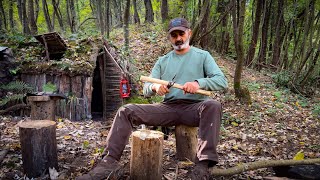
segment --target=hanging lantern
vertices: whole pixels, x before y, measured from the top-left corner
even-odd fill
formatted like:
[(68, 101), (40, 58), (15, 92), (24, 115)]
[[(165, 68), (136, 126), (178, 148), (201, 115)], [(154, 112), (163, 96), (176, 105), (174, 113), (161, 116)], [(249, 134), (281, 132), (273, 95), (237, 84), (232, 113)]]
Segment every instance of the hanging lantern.
[(128, 98), (130, 95), (130, 89), (129, 82), (124, 78), (122, 78), (120, 82), (120, 94), (121, 98)]

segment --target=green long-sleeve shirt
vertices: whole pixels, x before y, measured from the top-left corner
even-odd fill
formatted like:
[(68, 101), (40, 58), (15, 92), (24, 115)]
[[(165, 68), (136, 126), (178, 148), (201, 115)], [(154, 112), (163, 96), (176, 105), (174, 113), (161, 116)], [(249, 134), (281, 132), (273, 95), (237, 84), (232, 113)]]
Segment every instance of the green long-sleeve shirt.
[[(182, 55), (178, 55), (173, 50), (164, 56), (160, 57), (154, 66), (151, 73), (150, 77), (168, 81), (174, 81), (174, 82), (182, 85), (188, 82), (198, 81), (201, 89), (213, 91), (214, 90), (221, 90), (227, 88), (227, 81), (224, 75), (220, 69), (217, 65), (212, 56), (206, 51), (199, 49), (195, 47), (191, 46), (190, 50), (186, 53)], [(170, 88), (170, 92), (165, 95), (164, 101), (180, 99), (203, 100), (209, 97), (203, 95), (197, 94), (183, 94), (183, 90), (175, 88)], [(151, 96), (156, 93), (151, 90), (152, 83), (145, 83), (143, 90), (144, 95), (147, 97)]]

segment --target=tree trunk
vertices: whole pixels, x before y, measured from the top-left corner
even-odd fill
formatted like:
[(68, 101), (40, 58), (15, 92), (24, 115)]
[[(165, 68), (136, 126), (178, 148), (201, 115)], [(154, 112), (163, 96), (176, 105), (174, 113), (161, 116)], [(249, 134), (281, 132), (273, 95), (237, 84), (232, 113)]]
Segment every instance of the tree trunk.
[(13, 2), (11, 1), (9, 1), (9, 20), (10, 24), (9, 22), (10, 26), (10, 30), (13, 31), (14, 29), (14, 24), (13, 9)]
[[(305, 25), (303, 30), (304, 32), (304, 34), (301, 46), (301, 55), (300, 62), (299, 64), (293, 80), (295, 82), (293, 83), (298, 83), (298, 78), (301, 74), (301, 73), (307, 62), (311, 54), (313, 53), (314, 49), (312, 41), (313, 37), (313, 33), (314, 7), (314, 0), (310, 0), (308, 4), (307, 2), (305, 13), (305, 20), (304, 18)], [(309, 43), (307, 42), (308, 38), (309, 35), (310, 39)]]
[(29, 35), (30, 35), (30, 29), (28, 23), (29, 22), (28, 19), (26, 11), (26, 3), (25, 1), (27, 0), (21, 0), (22, 16), (23, 33)]
[(206, 12), (206, 11), (210, 5), (211, 4), (210, 1), (204, 1), (204, 3), (201, 9), (200, 17), (199, 18), (195, 25), (195, 27), (193, 29), (193, 35), (192, 35), (190, 40), (190, 44), (193, 45), (196, 43), (196, 39), (199, 37), (201, 29), (200, 31), (200, 29), (202, 25), (201, 23), (204, 18), (205, 18)]
[(164, 23), (168, 18), (168, 4), (167, 0), (162, 0), (161, 7), (161, 11), (162, 23)]
[[(210, 10), (211, 6), (211, 2), (209, 2), (208, 6), (206, 8), (204, 16), (201, 22), (202, 26), (201, 24), (200, 29), (199, 35), (206, 33), (208, 25), (209, 15)], [(209, 38), (205, 37), (204, 37), (200, 39), (200, 46), (204, 48), (208, 48), (208, 42)]]
[(251, 104), (251, 100), (250, 93), (247, 88), (245, 88), (241, 87), (241, 77), (243, 66), (244, 58), (243, 31), (245, 15), (245, 0), (233, 0), (233, 2), (234, 10), (232, 11), (233, 23), (234, 41), (237, 57), (237, 62), (235, 72), (234, 80), (234, 84), (235, 96), (239, 98), (240, 102), (248, 104)]
[(145, 22), (150, 22), (148, 23), (154, 22), (154, 14), (152, 5), (151, 0), (144, 0), (145, 8), (146, 9)]
[(54, 30), (52, 23), (51, 25), (51, 20), (50, 15), (48, 10), (48, 6), (46, 0), (42, 0), (43, 10), (45, 18), (47, 24), (47, 28), (49, 32), (55, 31)]
[(140, 24), (140, 19), (137, 8), (136, 0), (133, 0), (134, 14), (134, 23), (139, 24)]
[(179, 9), (181, 10), (179, 10), (180, 12), (179, 17), (182, 17), (187, 19), (188, 4), (188, 0), (180, 0), (180, 3), (181, 5)]
[[(23, 16), (22, 13), (23, 15), (22, 6), (22, 1), (24, 0), (17, 0), (17, 6), (19, 18), (21, 24), (23, 25)], [(12, 2), (11, 0), (10, 2)]]
[(104, 27), (103, 13), (102, 4), (101, 0), (97, 0), (96, 3), (96, 16), (98, 20), (99, 23), (97, 24), (99, 24), (100, 32), (103, 36), (105, 31), (104, 29), (105, 25)]
[(126, 53), (130, 54), (129, 53), (129, 25), (130, 9), (130, 0), (126, 0), (126, 6), (124, 10), (124, 27), (123, 25), (124, 30), (125, 48)]
[(105, 28), (107, 36), (107, 38), (109, 38), (110, 32), (110, 24), (109, 26), (110, 22), (110, 18), (109, 20), (110, 14), (110, 0), (105, 0)]
[(263, 19), (262, 31), (261, 35), (260, 46), (258, 58), (258, 62), (256, 66), (256, 68), (260, 71), (262, 68), (262, 64), (266, 63), (266, 58), (268, 39), (268, 34), (270, 15), (270, 9), (272, 2), (272, 0), (267, 0), (264, 2)]
[(74, 0), (70, 0), (70, 12), (71, 16), (72, 32), (74, 33), (76, 32), (77, 22), (77, 16), (75, 6)]
[(273, 46), (272, 65), (276, 67), (277, 66), (279, 65), (281, 49), (281, 45), (283, 40), (283, 36), (281, 32), (282, 30), (284, 19), (283, 15), (284, 11), (284, 5), (282, 0), (279, 0), (278, 2), (277, 19), (276, 24), (276, 28), (274, 40)]
[(121, 6), (121, 1), (119, 2), (116, 0), (113, 1), (113, 2), (115, 14), (115, 16), (118, 21), (118, 24), (121, 28), (123, 23), (122, 17)]
[[(223, 55), (228, 51), (230, 38), (229, 32), (227, 31), (228, 23), (228, 19), (229, 19), (227, 15), (225, 16), (223, 16), (221, 22), (221, 37), (219, 45), (218, 43), (217, 46), (218, 52), (222, 54)], [(218, 3), (217, 8), (217, 12), (220, 13), (224, 13), (227, 9), (227, 5), (230, 3), (224, 0), (219, 0)]]
[(54, 10), (55, 15), (57, 16), (59, 25), (61, 30), (64, 31), (65, 31), (65, 30), (64, 26), (61, 12), (59, 6), (60, 0), (56, 1), (57, 0), (52, 0), (52, 2)]
[(6, 16), (3, 6), (2, 0), (0, 0), (0, 15), (2, 18), (2, 23), (0, 25), (0, 31), (2, 29), (1, 25), (3, 24), (5, 29), (7, 30), (8, 29)]
[(39, 14), (40, 8), (39, 4), (39, 0), (35, 0), (35, 22), (37, 22)]
[(28, 1), (29, 17), (28, 15), (29, 19), (29, 23), (31, 30), (31, 34), (33, 35), (37, 35), (38, 30), (37, 25), (35, 19), (34, 8), (34, 4), (33, 0), (28, 0)]
[(246, 62), (245, 64), (247, 65), (252, 64), (253, 59), (255, 54), (256, 46), (258, 38), (260, 28), (260, 24), (261, 16), (263, 8), (263, 0), (256, 0), (256, 4), (255, 19), (252, 29), (252, 36), (250, 44), (247, 55)]

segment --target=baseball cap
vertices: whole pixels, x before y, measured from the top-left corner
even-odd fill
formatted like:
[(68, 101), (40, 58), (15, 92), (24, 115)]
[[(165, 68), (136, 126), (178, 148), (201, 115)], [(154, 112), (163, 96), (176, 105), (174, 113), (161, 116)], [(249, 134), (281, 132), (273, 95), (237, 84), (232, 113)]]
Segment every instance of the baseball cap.
[(168, 32), (170, 33), (175, 30), (187, 31), (185, 30), (189, 29), (190, 29), (190, 28), (189, 24), (187, 20), (183, 18), (175, 18), (171, 20), (168, 27)]

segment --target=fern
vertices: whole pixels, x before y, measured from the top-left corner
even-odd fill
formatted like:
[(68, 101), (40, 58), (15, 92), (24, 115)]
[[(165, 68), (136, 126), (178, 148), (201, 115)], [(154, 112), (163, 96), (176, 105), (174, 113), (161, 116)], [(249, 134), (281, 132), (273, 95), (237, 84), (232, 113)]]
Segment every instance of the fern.
[(11, 94), (13, 95), (8, 95), (1, 99), (0, 100), (0, 106), (4, 106), (5, 105), (9, 102), (10, 102), (14, 101), (19, 100), (21, 101), (25, 95), (23, 94)]
[(0, 85), (0, 89), (11, 93), (7, 93), (7, 95), (1, 98), (0, 99), (0, 106), (3, 106), (10, 102), (18, 101), (22, 101), (26, 93), (30, 93), (34, 91), (34, 88), (26, 83), (21, 81), (14, 81), (4, 85)]
[(1, 85), (0, 88), (1, 89), (15, 93), (29, 93), (35, 90), (34, 89), (34, 88), (26, 83), (21, 81), (14, 81), (12, 82), (11, 82), (5, 85)]

